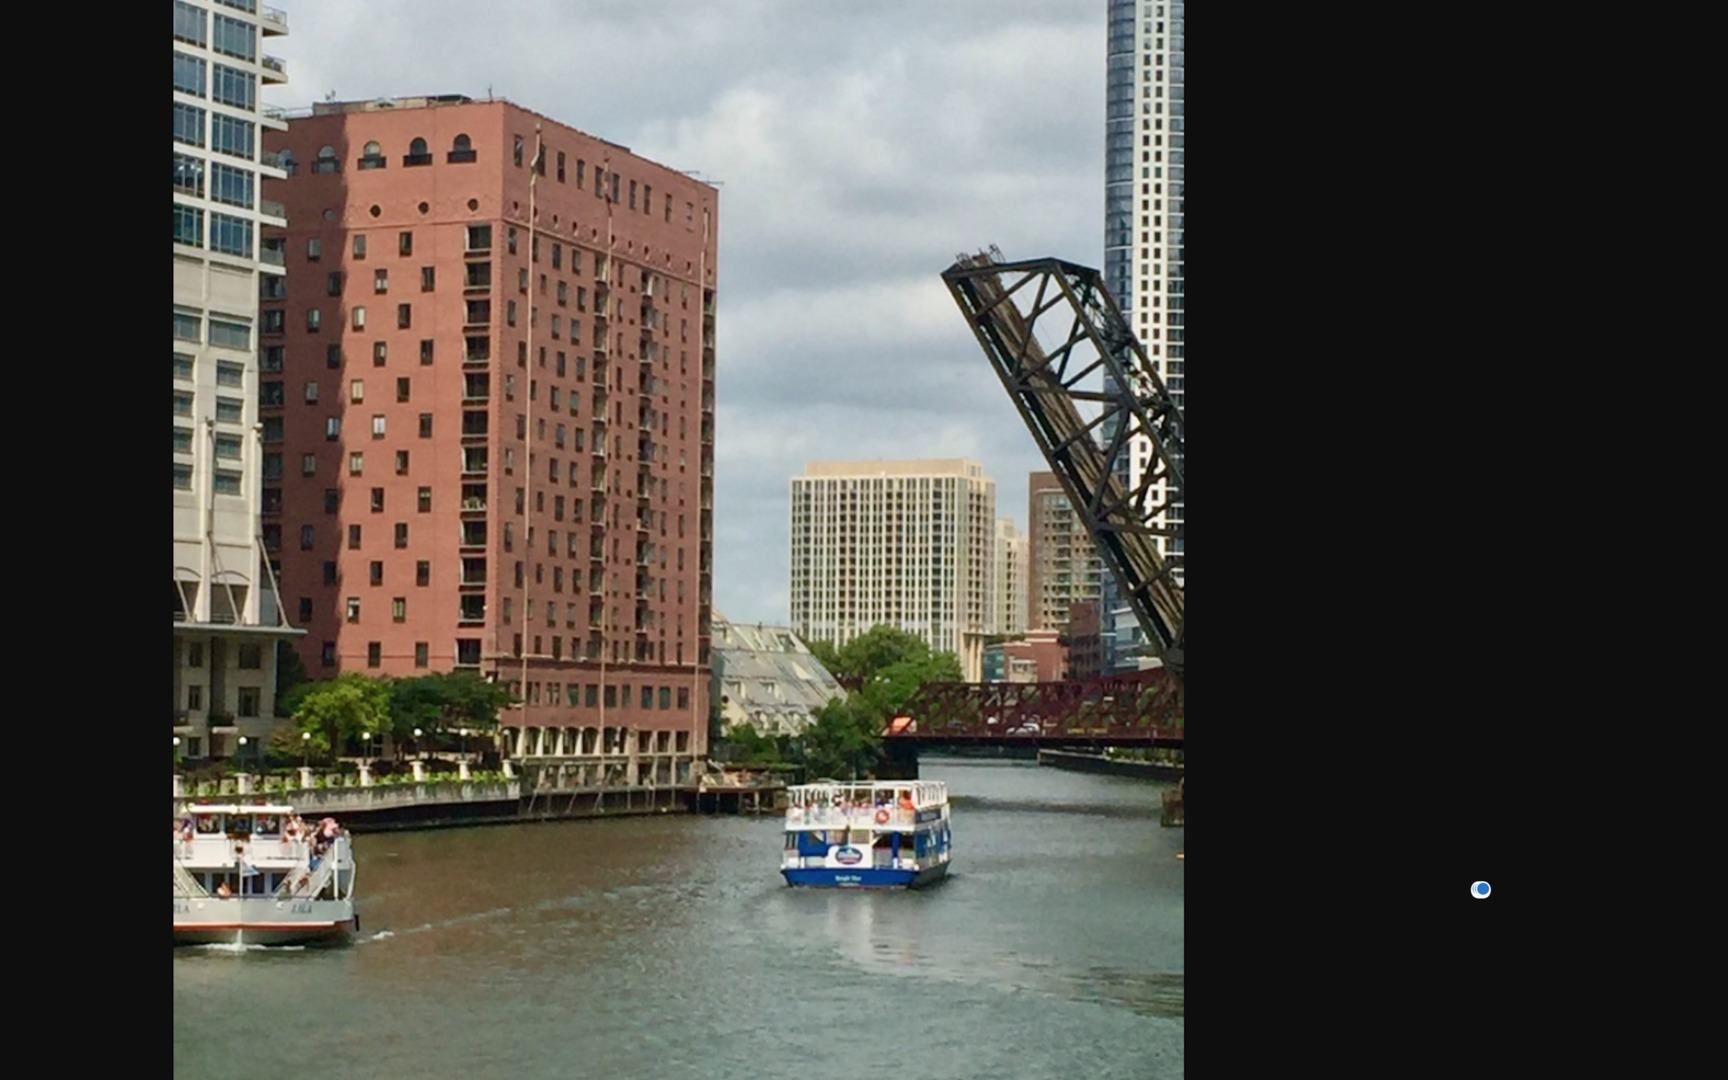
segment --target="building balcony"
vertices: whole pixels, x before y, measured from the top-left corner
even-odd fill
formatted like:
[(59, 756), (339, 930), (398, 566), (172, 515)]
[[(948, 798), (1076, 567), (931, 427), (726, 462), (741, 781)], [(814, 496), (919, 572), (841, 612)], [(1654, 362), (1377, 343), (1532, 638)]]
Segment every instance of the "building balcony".
[[(288, 127), (288, 117), (285, 109), (279, 106), (261, 105), (258, 110), (260, 121), (264, 128), (279, 131), (286, 131)], [(272, 160), (271, 165), (277, 164)]]
[(263, 70), (262, 81), (265, 85), (286, 83), (288, 78), (284, 61), (278, 57), (263, 55), (260, 59), (260, 65)]
[(261, 224), (283, 227), (288, 226), (286, 205), (278, 201), (259, 198), (258, 207), (262, 220)]
[(286, 13), (279, 9), (261, 5), (259, 12), (260, 16), (260, 27), (265, 37), (289, 34), (288, 22)]

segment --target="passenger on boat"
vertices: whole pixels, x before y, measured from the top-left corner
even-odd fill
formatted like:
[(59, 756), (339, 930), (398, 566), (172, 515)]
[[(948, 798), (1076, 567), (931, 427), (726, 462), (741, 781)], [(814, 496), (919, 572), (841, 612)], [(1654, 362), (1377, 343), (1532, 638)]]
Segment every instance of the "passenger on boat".
[(899, 808), (905, 810), (914, 810), (914, 803), (910, 791), (902, 789), (899, 793)]
[(190, 843), (194, 835), (194, 825), (192, 817), (188, 816), (183, 818), (176, 827), (176, 838), (183, 843)]
[(226, 880), (222, 880), (217, 886), (216, 895), (222, 898), (230, 898), (233, 894)]

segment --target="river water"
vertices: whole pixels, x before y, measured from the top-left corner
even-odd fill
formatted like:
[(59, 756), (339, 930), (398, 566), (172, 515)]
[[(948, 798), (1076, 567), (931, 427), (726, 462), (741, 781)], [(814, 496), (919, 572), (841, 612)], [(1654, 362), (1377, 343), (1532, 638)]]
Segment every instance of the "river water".
[(780, 823), (776, 818), (657, 816), (358, 836), (360, 936), (353, 948), (314, 950), (174, 950), (174, 1074), (184, 1080), (270, 1074), (397, 1080), (591, 1078), (825, 1078), (1182, 1077), (1184, 1061), (1184, 867), (1175, 857), (1184, 832), (1159, 827), (1160, 784), (1009, 763), (925, 759), (922, 776), (949, 783), (956, 858), (948, 878), (927, 889), (892, 894), (789, 889), (778, 874)]

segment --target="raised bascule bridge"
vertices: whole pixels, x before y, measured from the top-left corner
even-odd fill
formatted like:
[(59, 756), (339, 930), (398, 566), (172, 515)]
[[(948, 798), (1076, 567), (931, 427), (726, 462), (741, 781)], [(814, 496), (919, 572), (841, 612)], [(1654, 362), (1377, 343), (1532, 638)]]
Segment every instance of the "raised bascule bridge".
[[(941, 275), (1111, 573), (1161, 666), (1152, 670), (1095, 680), (1035, 683), (925, 684), (886, 731), (891, 768), (915, 772), (918, 747), (943, 744), (1084, 746), (1183, 745), (1184, 593), (1177, 561), (1161, 555), (1155, 536), (1181, 540), (1184, 525), (1162, 514), (1172, 503), (1185, 503), (1183, 416), (1096, 270), (1054, 258), (1007, 262), (995, 248), (961, 257)], [(1145, 457), (1139, 469), (1128, 467), (1137, 446)]]

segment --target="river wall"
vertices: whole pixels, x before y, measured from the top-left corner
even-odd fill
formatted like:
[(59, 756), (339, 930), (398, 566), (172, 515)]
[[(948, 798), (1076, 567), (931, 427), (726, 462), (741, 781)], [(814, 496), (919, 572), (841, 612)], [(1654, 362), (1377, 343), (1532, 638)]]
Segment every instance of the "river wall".
[(1053, 750), (1039, 750), (1038, 765), (1071, 771), (1173, 782), (1181, 780), (1184, 774), (1183, 766), (1166, 763), (1113, 759), (1099, 755)]

